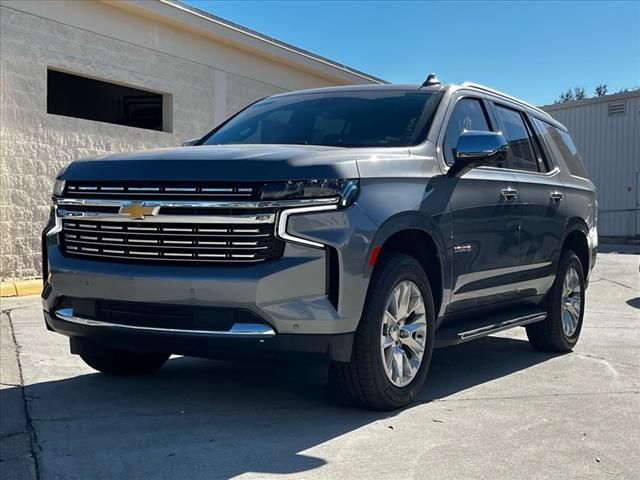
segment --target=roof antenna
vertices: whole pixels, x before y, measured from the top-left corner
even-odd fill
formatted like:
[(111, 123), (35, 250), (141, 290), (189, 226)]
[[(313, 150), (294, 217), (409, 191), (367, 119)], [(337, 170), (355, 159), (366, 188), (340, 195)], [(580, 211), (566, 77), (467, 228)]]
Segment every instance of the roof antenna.
[(435, 73), (430, 73), (422, 85), (422, 87), (427, 87), (431, 86), (440, 85), (441, 83), (439, 79), (437, 77)]

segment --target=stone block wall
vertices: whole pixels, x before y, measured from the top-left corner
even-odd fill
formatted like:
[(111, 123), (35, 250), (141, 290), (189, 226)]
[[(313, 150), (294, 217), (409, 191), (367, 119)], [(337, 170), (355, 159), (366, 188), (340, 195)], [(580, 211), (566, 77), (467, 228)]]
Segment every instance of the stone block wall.
[[(179, 145), (183, 140), (201, 135), (232, 113), (258, 98), (284, 91), (284, 87), (267, 83), (206, 64), (49, 19), (5, 5), (0, 5), (0, 203), (1, 279), (35, 278), (40, 275), (40, 233), (48, 215), (53, 179), (59, 170), (74, 159), (106, 153)], [(161, 132), (48, 114), (46, 110), (48, 68), (54, 69), (163, 93), (170, 97), (172, 104), (172, 132)]]

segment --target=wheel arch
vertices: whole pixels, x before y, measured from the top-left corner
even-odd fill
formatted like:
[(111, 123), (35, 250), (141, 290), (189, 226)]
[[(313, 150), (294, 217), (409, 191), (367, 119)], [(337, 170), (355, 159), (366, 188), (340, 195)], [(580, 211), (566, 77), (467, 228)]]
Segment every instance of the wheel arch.
[(450, 269), (448, 264), (444, 239), (432, 218), (413, 212), (394, 216), (382, 225), (374, 237), (367, 256), (370, 274), (374, 274), (377, 258), (386, 252), (393, 251), (414, 256), (421, 264), (430, 282), (434, 301), (435, 309), (437, 316), (442, 311), (443, 305), (448, 298), (445, 294), (446, 287), (450, 279), (447, 273)]
[(582, 265), (585, 277), (587, 277), (590, 271), (591, 265), (591, 257), (588, 239), (588, 234), (589, 230), (585, 222), (580, 219), (573, 219), (569, 224), (565, 232), (564, 239), (562, 245), (562, 251), (569, 249), (574, 251), (578, 257)]

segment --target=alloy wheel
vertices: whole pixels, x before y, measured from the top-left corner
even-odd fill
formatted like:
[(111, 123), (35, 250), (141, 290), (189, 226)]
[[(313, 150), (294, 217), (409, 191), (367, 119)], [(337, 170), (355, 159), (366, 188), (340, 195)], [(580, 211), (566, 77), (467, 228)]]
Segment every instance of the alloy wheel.
[(387, 300), (385, 309), (383, 314), (381, 336), (381, 349), (383, 365), (388, 378), (395, 386), (402, 387), (407, 385), (415, 378), (423, 359), (427, 337), (427, 328), (426, 309), (422, 294), (416, 284), (410, 281), (403, 281), (394, 287)]
[(562, 324), (565, 335), (569, 337), (575, 334), (580, 318), (582, 307), (582, 291), (578, 271), (573, 267), (569, 267), (565, 275), (562, 288), (562, 304), (561, 308), (562, 318)]

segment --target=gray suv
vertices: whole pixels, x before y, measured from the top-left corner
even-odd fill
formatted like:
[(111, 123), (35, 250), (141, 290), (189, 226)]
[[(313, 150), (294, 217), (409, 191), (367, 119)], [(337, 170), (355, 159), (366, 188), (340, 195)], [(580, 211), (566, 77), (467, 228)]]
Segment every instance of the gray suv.
[(161, 367), (171, 354), (228, 359), (296, 354), (330, 361), (330, 384), (351, 403), (382, 410), (406, 406), (423, 386), (434, 347), (455, 345), (523, 325), (534, 349), (561, 353), (573, 349), (581, 332), (587, 282), (597, 251), (597, 205), (594, 190), (566, 128), (544, 112), (517, 99), (476, 84), (443, 85), (431, 74), (422, 86), (379, 85), (327, 88), (274, 95), (252, 104), (203, 137), (178, 148), (110, 155), (71, 163), (56, 179), (50, 220), (43, 233), (44, 312), (47, 328), (70, 337), (71, 351), (100, 372), (123, 375), (151, 373)]

